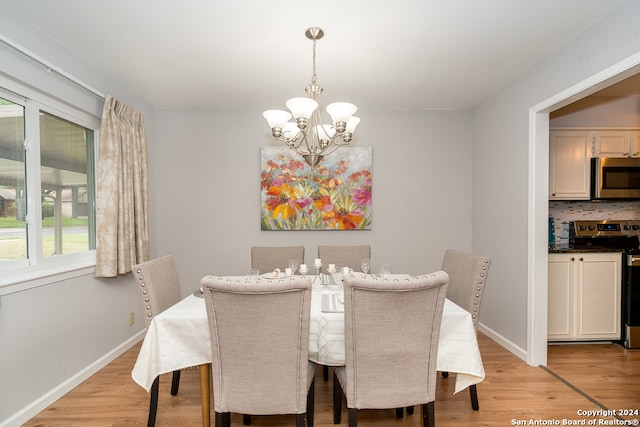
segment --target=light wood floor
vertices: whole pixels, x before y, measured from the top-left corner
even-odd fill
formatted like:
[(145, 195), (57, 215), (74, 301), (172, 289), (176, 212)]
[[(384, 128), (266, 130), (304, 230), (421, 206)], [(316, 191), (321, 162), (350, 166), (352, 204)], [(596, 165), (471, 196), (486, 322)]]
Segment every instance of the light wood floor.
[[(438, 392), (435, 406), (437, 427), (535, 425), (529, 421), (550, 420), (562, 424), (563, 420), (596, 420), (594, 425), (605, 425), (600, 420), (611, 422), (613, 417), (579, 415), (578, 411), (614, 410), (627, 409), (640, 410), (640, 350), (627, 350), (615, 344), (575, 345), (550, 345), (547, 368), (529, 366), (481, 333), (479, 339), (487, 378), (477, 386), (480, 404), (480, 411), (471, 411), (468, 391), (453, 395), (454, 377), (438, 378)], [(149, 395), (132, 380), (130, 374), (139, 349), (137, 345), (31, 420), (24, 426), (146, 426)], [(169, 394), (170, 376), (164, 375), (161, 379), (159, 406), (156, 426), (201, 426), (199, 382), (199, 373), (197, 368), (183, 371), (178, 395), (174, 397)], [(392, 410), (359, 411), (358, 420), (360, 426), (420, 426), (419, 412), (398, 420)], [(316, 384), (316, 404), (315, 425), (319, 427), (332, 426), (331, 381), (324, 382), (319, 369)], [(292, 416), (252, 417), (252, 426), (295, 426)], [(234, 414), (232, 418), (232, 426), (242, 426), (242, 417)], [(347, 425), (346, 413), (343, 409), (342, 425)], [(624, 416), (619, 419), (640, 419), (640, 416)]]

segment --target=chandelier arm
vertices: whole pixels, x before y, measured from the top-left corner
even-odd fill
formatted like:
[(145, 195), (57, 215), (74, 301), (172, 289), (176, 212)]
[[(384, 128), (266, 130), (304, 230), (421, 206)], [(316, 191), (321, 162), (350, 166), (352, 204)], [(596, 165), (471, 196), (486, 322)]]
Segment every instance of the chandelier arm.
[[(325, 156), (330, 154), (337, 150), (339, 148), (344, 146), (349, 145), (349, 142), (344, 142), (341, 137), (340, 139), (338, 134), (333, 139), (332, 137), (330, 144), (327, 146), (333, 148), (328, 151), (323, 151), (321, 154)], [(335, 142), (338, 138), (340, 142)]]
[[(303, 153), (306, 154), (315, 154), (312, 150), (309, 144), (309, 136), (307, 132), (312, 132), (310, 127), (307, 127), (306, 131), (301, 131), (302, 136), (301, 137), (300, 144), (299, 142), (298, 147), (302, 146), (303, 141), (307, 149), (307, 153)], [(311, 137), (312, 139), (312, 134)]]
[(301, 140), (296, 144), (297, 143), (292, 143), (285, 138), (281, 136), (282, 137), (274, 137), (275, 141), (281, 142), (289, 148), (293, 150), (297, 153), (303, 155), (301, 154), (306, 154), (298, 150), (302, 142), (302, 140)]

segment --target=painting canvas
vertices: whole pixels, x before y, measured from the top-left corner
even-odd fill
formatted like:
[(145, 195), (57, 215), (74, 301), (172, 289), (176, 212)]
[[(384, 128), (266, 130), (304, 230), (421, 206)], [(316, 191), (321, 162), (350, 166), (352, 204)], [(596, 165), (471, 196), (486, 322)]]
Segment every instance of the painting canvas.
[(261, 147), (261, 230), (370, 230), (372, 222), (372, 147), (342, 147), (327, 156), (313, 168), (308, 165), (302, 157), (287, 147), (274, 147)]

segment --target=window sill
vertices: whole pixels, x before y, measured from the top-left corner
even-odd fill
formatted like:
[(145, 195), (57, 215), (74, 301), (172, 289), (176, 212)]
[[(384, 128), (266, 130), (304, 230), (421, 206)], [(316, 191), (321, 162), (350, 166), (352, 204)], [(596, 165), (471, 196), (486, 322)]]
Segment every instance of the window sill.
[(77, 277), (95, 273), (95, 251), (90, 254), (79, 259), (69, 260), (65, 262), (57, 260), (46, 265), (25, 267), (11, 272), (0, 279), (0, 295), (5, 295), (55, 283)]

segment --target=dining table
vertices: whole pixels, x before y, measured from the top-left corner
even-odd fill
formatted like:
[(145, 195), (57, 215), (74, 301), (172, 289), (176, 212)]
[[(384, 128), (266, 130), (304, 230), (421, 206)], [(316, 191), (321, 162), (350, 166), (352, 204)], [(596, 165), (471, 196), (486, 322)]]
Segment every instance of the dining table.
[[(149, 393), (156, 376), (187, 368), (198, 367), (200, 375), (202, 418), (203, 426), (210, 426), (210, 404), (211, 392), (210, 365), (212, 360), (209, 328), (205, 304), (200, 289), (154, 317), (148, 328), (132, 372), (132, 379)], [(444, 305), (438, 348), (437, 371), (456, 373), (454, 394), (484, 380), (485, 373), (471, 314), (448, 299)], [(325, 366), (345, 366), (345, 351), (344, 312), (341, 287), (328, 285), (320, 277), (309, 276), (312, 280), (309, 346), (309, 360)], [(383, 280), (399, 281), (411, 276), (400, 274), (392, 274)], [(247, 276), (224, 276), (230, 280), (239, 282), (247, 280)], [(272, 280), (277, 278), (263, 275), (260, 280)]]

